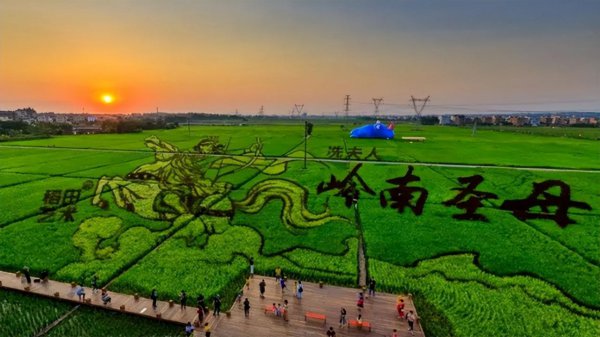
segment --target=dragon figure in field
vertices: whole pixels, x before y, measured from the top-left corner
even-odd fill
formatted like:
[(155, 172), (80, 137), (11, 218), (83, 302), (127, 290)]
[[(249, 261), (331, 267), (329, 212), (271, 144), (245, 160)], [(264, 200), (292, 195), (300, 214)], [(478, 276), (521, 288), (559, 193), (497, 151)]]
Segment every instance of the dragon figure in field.
[(145, 145), (154, 151), (154, 161), (140, 166), (124, 176), (100, 177), (91, 203), (102, 208), (108, 208), (110, 202), (104, 198), (106, 192), (111, 191), (116, 206), (148, 219), (173, 220), (183, 215), (201, 216), (205, 215), (233, 217), (234, 209), (249, 212), (256, 212), (272, 199), (281, 199), (284, 204), (282, 219), (286, 225), (296, 227), (314, 227), (332, 220), (344, 220), (339, 217), (330, 215), (328, 209), (319, 214), (313, 214), (305, 207), (307, 190), (292, 182), (284, 179), (269, 179), (258, 183), (250, 189), (245, 199), (237, 202), (230, 199), (229, 194), (234, 186), (230, 183), (218, 180), (224, 176), (238, 172), (244, 169), (252, 168), (269, 175), (277, 175), (285, 172), (289, 159), (266, 159), (262, 153), (263, 144), (260, 139), (237, 155), (224, 155), (224, 146), (213, 138), (204, 138), (194, 147), (194, 151), (182, 151), (177, 147), (154, 136), (145, 139)]

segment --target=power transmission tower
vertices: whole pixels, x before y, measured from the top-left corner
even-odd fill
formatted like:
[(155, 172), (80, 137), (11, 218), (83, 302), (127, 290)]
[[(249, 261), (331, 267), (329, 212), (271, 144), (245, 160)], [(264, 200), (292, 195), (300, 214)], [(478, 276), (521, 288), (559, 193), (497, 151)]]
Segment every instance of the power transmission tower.
[(383, 98), (372, 98), (374, 105), (374, 114), (377, 115), (379, 114), (379, 107), (382, 102), (383, 102)]
[[(412, 106), (415, 112), (418, 123), (420, 124), (421, 120), (421, 114), (430, 98), (430, 96), (425, 97), (427, 98), (421, 99), (414, 98), (411, 94), (411, 98)], [(417, 107), (417, 102), (422, 102), (422, 106), (421, 104), (420, 107)]]
[(258, 113), (259, 117), (262, 117), (260, 118), (264, 117), (264, 107), (262, 104)]
[(301, 117), (304, 104), (295, 104), (295, 105), (292, 111), (292, 119), (294, 116), (296, 112), (297, 114), (298, 115), (296, 116)]
[(350, 104), (350, 95), (345, 95), (344, 103), (344, 107), (345, 117), (348, 118), (350, 109), (349, 110)]

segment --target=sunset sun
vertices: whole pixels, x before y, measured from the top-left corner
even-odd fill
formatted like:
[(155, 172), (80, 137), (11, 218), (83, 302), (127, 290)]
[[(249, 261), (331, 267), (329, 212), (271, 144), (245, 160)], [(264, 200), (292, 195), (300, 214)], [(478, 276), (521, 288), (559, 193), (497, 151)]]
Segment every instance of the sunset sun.
[(106, 104), (110, 104), (114, 101), (114, 97), (113, 96), (109, 94), (106, 94), (102, 96), (102, 101)]

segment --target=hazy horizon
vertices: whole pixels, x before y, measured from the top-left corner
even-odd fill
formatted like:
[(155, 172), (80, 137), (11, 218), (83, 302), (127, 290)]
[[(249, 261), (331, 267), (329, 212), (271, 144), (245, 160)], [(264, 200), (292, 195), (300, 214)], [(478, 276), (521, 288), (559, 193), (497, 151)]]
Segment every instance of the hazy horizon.
[(126, 0), (82, 1), (55, 0), (37, 1), (1, 0), (0, 5), (0, 110), (10, 110), (30, 106), (41, 112), (138, 113), (155, 111), (227, 113), (254, 114), (263, 106), (266, 115), (288, 115), (295, 104), (305, 104), (304, 111), (314, 115), (342, 113), (345, 94), (351, 95), (351, 114), (367, 114), (373, 111), (372, 97), (383, 97), (382, 114), (411, 114), (410, 95), (421, 98), (431, 95), (431, 104), (423, 114), (529, 111), (600, 111), (600, 1), (517, 0), (497, 1), (456, 0), (390, 1), (342, 0), (319, 1), (187, 1)]

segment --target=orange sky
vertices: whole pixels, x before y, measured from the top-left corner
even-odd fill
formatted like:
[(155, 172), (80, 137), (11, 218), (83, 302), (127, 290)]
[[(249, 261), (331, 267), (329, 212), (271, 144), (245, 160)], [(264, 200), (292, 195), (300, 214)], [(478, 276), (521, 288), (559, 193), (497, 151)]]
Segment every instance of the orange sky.
[[(563, 2), (523, 1), (524, 6), (518, 9), (498, 2), (459, 1), (450, 7), (445, 1), (377, 1), (375, 5), (367, 1), (177, 1), (131, 0), (84, 1), (55, 0), (39, 1), (2, 0), (0, 7), (0, 110), (30, 106), (40, 111), (73, 112), (146, 112), (156, 110), (178, 112), (196, 111), (256, 113), (262, 104), (268, 114), (287, 114), (295, 103), (304, 103), (307, 112), (317, 114), (341, 111), (344, 94), (352, 94), (354, 113), (372, 111), (371, 97), (384, 97), (383, 110), (388, 113), (407, 112), (409, 95), (432, 96), (432, 112), (441, 112), (457, 105), (465, 105), (473, 111), (497, 106), (509, 109), (541, 109), (600, 110), (600, 7), (592, 2), (573, 7)], [(111, 105), (102, 104), (101, 96), (108, 93), (116, 97)]]

